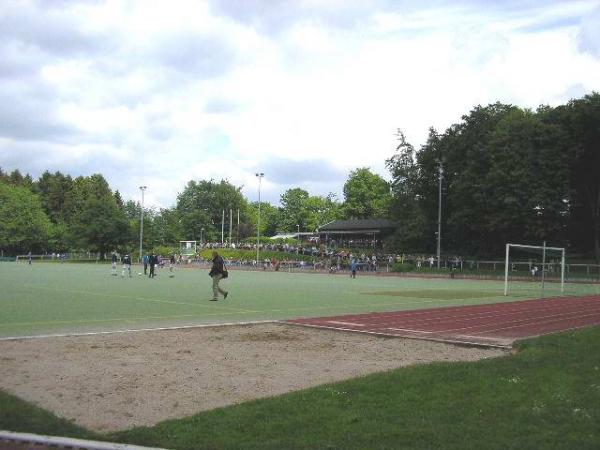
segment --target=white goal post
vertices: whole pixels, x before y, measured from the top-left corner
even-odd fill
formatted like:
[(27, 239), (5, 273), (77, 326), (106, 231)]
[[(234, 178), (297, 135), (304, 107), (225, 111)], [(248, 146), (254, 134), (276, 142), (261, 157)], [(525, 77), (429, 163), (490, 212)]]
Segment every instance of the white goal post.
[(507, 243), (506, 246), (505, 272), (504, 295), (508, 296), (509, 276), (509, 270), (511, 265), (510, 260), (510, 248), (517, 248), (541, 251), (542, 256), (541, 271), (541, 280), (542, 294), (544, 287), (545, 275), (547, 266), (546, 259), (546, 252), (549, 251), (560, 252), (561, 256), (560, 281), (560, 292), (564, 293), (565, 258), (565, 248), (555, 247), (548, 247), (544, 241), (543, 246), (538, 246), (519, 244)]
[(197, 247), (197, 241), (193, 240), (195, 241), (180, 241), (180, 254), (186, 256), (194, 256), (196, 255)]

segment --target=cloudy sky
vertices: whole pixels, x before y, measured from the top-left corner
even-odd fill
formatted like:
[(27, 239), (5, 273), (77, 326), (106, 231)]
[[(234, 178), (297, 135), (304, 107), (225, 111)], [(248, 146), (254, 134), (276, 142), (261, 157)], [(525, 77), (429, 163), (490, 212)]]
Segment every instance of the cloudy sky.
[(303, 187), (313, 195), (340, 194), (350, 170), (366, 166), (388, 179), (383, 161), (393, 155), (396, 129), (401, 128), (415, 148), (423, 144), (430, 126), (442, 131), (475, 106), (499, 101), (534, 108), (541, 104), (557, 105), (600, 89), (600, 0), (138, 0), (1, 0), (0, 5), (0, 167), (6, 172), (17, 168), (37, 178), (46, 169), (76, 176), (102, 173), (125, 199), (140, 200), (139, 185), (147, 185), (146, 205), (171, 207), (189, 179), (225, 179), (241, 187), (248, 200), (258, 200), (257, 172), (265, 172), (260, 197), (277, 205), (280, 194), (290, 187)]

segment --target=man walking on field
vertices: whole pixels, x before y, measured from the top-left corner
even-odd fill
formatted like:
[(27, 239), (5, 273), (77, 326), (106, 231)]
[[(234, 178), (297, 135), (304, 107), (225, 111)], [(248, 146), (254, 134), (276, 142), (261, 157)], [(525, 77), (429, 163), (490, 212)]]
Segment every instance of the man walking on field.
[(212, 251), (213, 260), (212, 258), (213, 264), (208, 276), (211, 276), (213, 283), (213, 297), (210, 301), (217, 301), (218, 299), (219, 293), (222, 294), (224, 299), (226, 299), (228, 295), (228, 292), (223, 290), (219, 287), (219, 283), (221, 279), (227, 277), (227, 271), (225, 270), (223, 258), (219, 255), (217, 251)]

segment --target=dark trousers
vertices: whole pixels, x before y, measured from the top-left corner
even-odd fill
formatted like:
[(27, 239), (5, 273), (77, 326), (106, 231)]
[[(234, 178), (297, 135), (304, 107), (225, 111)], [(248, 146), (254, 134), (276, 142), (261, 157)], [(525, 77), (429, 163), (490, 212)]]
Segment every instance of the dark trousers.
[(145, 276), (147, 274), (147, 270), (148, 264), (146, 263), (144, 263), (144, 272)]
[(150, 272), (149, 277), (153, 278), (155, 275), (155, 266), (156, 265), (152, 264), (150, 266)]

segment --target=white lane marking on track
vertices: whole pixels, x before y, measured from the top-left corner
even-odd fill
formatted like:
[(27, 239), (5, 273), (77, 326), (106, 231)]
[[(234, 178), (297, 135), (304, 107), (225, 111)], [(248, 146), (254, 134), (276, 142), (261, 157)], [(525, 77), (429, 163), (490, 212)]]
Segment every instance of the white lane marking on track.
[(423, 333), (430, 334), (437, 333), (432, 331), (416, 330), (412, 329), (394, 328), (388, 327), (387, 330), (398, 331), (406, 332), (419, 333)]
[(337, 321), (333, 321), (331, 320), (326, 322), (339, 325), (343, 325), (356, 326), (363, 327), (366, 325), (362, 324), (349, 322)]

